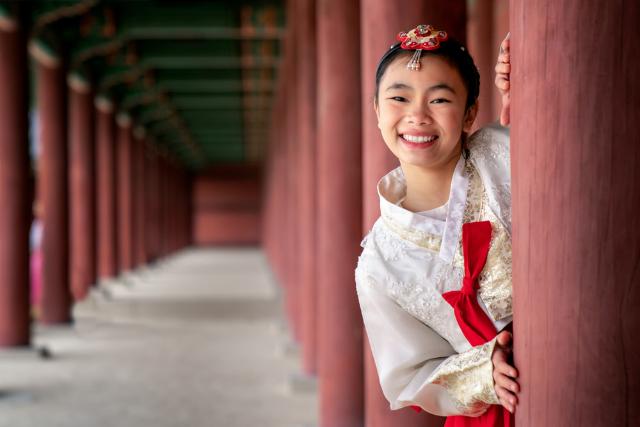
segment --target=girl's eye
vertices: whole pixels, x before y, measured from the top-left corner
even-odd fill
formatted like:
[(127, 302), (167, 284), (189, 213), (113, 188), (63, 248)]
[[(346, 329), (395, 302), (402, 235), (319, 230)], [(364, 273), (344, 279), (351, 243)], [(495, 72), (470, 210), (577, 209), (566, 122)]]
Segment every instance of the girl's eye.
[(438, 98), (431, 101), (429, 102), (432, 104), (448, 103), (451, 102), (447, 99), (443, 98)]
[(406, 102), (407, 100), (407, 99), (401, 96), (395, 96), (390, 98), (388, 98), (394, 101), (402, 102)]

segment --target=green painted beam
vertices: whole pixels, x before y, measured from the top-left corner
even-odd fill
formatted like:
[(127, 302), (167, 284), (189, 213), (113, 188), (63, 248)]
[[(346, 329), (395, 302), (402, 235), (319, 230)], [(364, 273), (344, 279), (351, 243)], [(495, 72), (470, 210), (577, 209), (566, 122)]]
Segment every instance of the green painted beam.
[(239, 95), (255, 93), (273, 94), (275, 88), (275, 84), (273, 80), (265, 82), (255, 81), (251, 81), (248, 85), (244, 85), (241, 80), (225, 79), (204, 79), (200, 80), (192, 79), (163, 79), (158, 81), (158, 86), (169, 92), (182, 93), (223, 93), (221, 94), (234, 93)]

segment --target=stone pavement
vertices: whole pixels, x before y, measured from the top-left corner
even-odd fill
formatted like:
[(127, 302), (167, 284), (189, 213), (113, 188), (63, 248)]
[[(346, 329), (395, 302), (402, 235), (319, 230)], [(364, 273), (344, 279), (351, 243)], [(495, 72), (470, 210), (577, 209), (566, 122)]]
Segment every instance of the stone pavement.
[(145, 271), (134, 273), (122, 280), (106, 284), (95, 290), (88, 299), (74, 308), (75, 324), (68, 327), (35, 327), (34, 350), (0, 350), (0, 427), (127, 427), (131, 426), (186, 427), (213, 426), (218, 427), (310, 427), (316, 425), (317, 399), (313, 383), (300, 376), (299, 357), (291, 345), (282, 315), (280, 297), (261, 251), (254, 249), (228, 249), (188, 249)]

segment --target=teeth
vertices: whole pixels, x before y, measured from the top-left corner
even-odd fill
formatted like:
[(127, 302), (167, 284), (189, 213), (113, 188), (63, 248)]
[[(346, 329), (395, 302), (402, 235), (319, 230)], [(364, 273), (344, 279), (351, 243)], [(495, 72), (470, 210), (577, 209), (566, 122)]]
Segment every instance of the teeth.
[(403, 135), (404, 139), (410, 142), (417, 143), (422, 143), (431, 142), (433, 141), (438, 137), (434, 135), (430, 136), (419, 136), (407, 135)]

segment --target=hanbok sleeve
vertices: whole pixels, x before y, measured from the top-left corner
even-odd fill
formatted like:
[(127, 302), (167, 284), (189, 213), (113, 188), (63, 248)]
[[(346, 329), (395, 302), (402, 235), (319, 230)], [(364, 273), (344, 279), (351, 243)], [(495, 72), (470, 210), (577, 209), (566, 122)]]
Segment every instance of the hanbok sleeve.
[(491, 358), (496, 339), (460, 354), (456, 353), (449, 343), (430, 328), (407, 312), (394, 301), (367, 276), (357, 275), (357, 290), (363, 318), (379, 377), (382, 390), (392, 409), (398, 409), (408, 406), (418, 406), (430, 413), (441, 416), (457, 415), (478, 416), (485, 412), (489, 405), (499, 403), (495, 393), (492, 372), (493, 368)]

